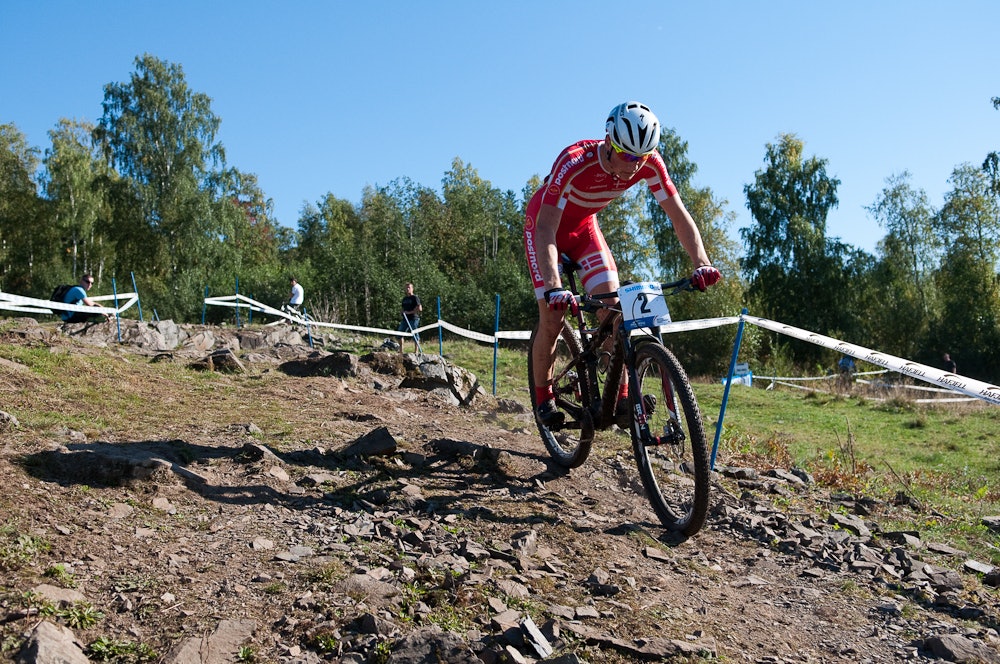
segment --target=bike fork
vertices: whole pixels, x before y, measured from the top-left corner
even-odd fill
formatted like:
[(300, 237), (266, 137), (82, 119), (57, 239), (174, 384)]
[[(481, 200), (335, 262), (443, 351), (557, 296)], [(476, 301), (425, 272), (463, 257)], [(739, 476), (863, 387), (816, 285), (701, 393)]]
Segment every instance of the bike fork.
[[(628, 363), (628, 379), (631, 393), (639, 396), (634, 399), (630, 399), (634, 412), (633, 417), (638, 427), (640, 438), (646, 446), (675, 445), (683, 442), (685, 438), (677, 410), (677, 401), (669, 375), (662, 375), (658, 377), (661, 382), (661, 390), (665, 403), (658, 404), (656, 394), (642, 394), (638, 374), (635, 368), (634, 355), (631, 348), (627, 348), (632, 358)], [(649, 422), (654, 411), (659, 408), (665, 408), (668, 416), (667, 423), (662, 432), (652, 432), (649, 428)]]

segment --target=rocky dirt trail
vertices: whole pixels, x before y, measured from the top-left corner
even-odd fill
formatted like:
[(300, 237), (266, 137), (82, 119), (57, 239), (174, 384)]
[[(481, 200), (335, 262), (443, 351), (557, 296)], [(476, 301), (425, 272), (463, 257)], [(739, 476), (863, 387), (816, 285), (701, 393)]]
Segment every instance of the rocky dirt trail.
[(239, 331), (131, 323), (125, 345), (98, 329), (65, 331), (20, 320), (1, 335), (3, 343), (100, 358), (116, 366), (81, 378), (97, 394), (127, 392), (131, 409), (117, 426), (65, 427), (59, 418), (87, 412), (87, 405), (64, 400), (22, 361), (0, 359), (0, 447), (2, 530), (0, 534), (0, 633), (7, 661), (312, 662), (614, 662), (637, 661), (819, 662), (1000, 661), (998, 572), (951, 547), (880, 527), (911, 504), (892, 505), (823, 490), (805, 473), (786, 468), (718, 468), (709, 523), (696, 537), (676, 542), (664, 532), (641, 495), (626, 435), (602, 432), (586, 465), (567, 474), (550, 462), (522, 405), (488, 396), (469, 374), (438, 357), (383, 352), (362, 353), (310, 349), (297, 330), (279, 328)]

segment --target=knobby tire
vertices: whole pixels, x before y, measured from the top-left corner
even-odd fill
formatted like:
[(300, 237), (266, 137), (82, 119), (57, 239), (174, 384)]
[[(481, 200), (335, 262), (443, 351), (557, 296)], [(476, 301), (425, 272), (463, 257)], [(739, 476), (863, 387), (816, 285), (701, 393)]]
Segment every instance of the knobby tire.
[[(638, 394), (630, 389), (630, 403), (633, 413), (637, 412), (638, 399), (643, 399), (643, 410), (648, 422), (648, 436), (642, 436), (636, 421), (632, 425), (633, 450), (646, 496), (663, 526), (674, 533), (691, 536), (701, 529), (707, 519), (710, 490), (710, 458), (701, 415), (687, 375), (674, 355), (659, 343), (647, 343), (636, 350), (636, 366), (640, 389)], [(653, 437), (671, 438), (676, 440), (657, 445), (651, 444)]]
[[(583, 350), (581, 342), (568, 323), (564, 319), (560, 335), (565, 345), (557, 344), (553, 388), (559, 410), (564, 413), (565, 421), (560, 427), (549, 429), (536, 415), (535, 420), (544, 445), (556, 463), (566, 468), (576, 468), (585, 462), (591, 450), (595, 429), (590, 407), (592, 403), (590, 368), (580, 360)], [(533, 367), (533, 349), (538, 329), (537, 325), (531, 335), (528, 352), (528, 367), (529, 389), (534, 414), (537, 408)]]

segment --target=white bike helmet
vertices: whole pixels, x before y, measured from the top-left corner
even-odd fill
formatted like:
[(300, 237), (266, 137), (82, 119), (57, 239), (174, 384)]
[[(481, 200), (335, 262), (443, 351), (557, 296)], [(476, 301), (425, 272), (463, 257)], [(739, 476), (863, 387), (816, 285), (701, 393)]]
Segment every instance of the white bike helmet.
[(616, 145), (633, 154), (639, 156), (651, 153), (657, 149), (660, 135), (660, 125), (656, 116), (647, 106), (635, 101), (631, 101), (621, 104), (612, 109), (606, 122), (606, 131)]

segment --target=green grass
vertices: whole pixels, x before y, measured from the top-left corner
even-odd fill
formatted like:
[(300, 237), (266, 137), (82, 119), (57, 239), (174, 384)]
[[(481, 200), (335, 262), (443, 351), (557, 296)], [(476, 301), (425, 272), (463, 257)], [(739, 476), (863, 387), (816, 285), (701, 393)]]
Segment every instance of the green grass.
[[(798, 466), (812, 473), (822, 485), (891, 503), (903, 496), (917, 500), (921, 508), (903, 512), (893, 523), (882, 524), (885, 529), (915, 529), (926, 539), (941, 539), (1000, 565), (1000, 536), (987, 530), (980, 521), (985, 516), (1000, 514), (1000, 460), (996, 453), (995, 433), (1000, 427), (1000, 408), (984, 402), (941, 404), (917, 404), (903, 400), (881, 402), (796, 391), (775, 391), (738, 386), (731, 389), (716, 464), (737, 466), (749, 459), (763, 459), (777, 466)], [(724, 386), (700, 384), (695, 387), (709, 437), (714, 440)]]
[[(841, 451), (850, 443), (856, 458), (877, 470), (903, 475), (940, 474), (964, 478), (962, 484), (975, 483), (978, 475), (995, 483), (1000, 464), (995, 448), (995, 433), (1000, 427), (1000, 408), (984, 403), (926, 405), (903, 401), (879, 402), (802, 392), (776, 391), (736, 386), (731, 391), (724, 422), (726, 439), (748, 433), (759, 439), (782, 441), (798, 464), (816, 463)], [(696, 385), (696, 392), (707, 424), (714, 435), (723, 393), (723, 385)]]

